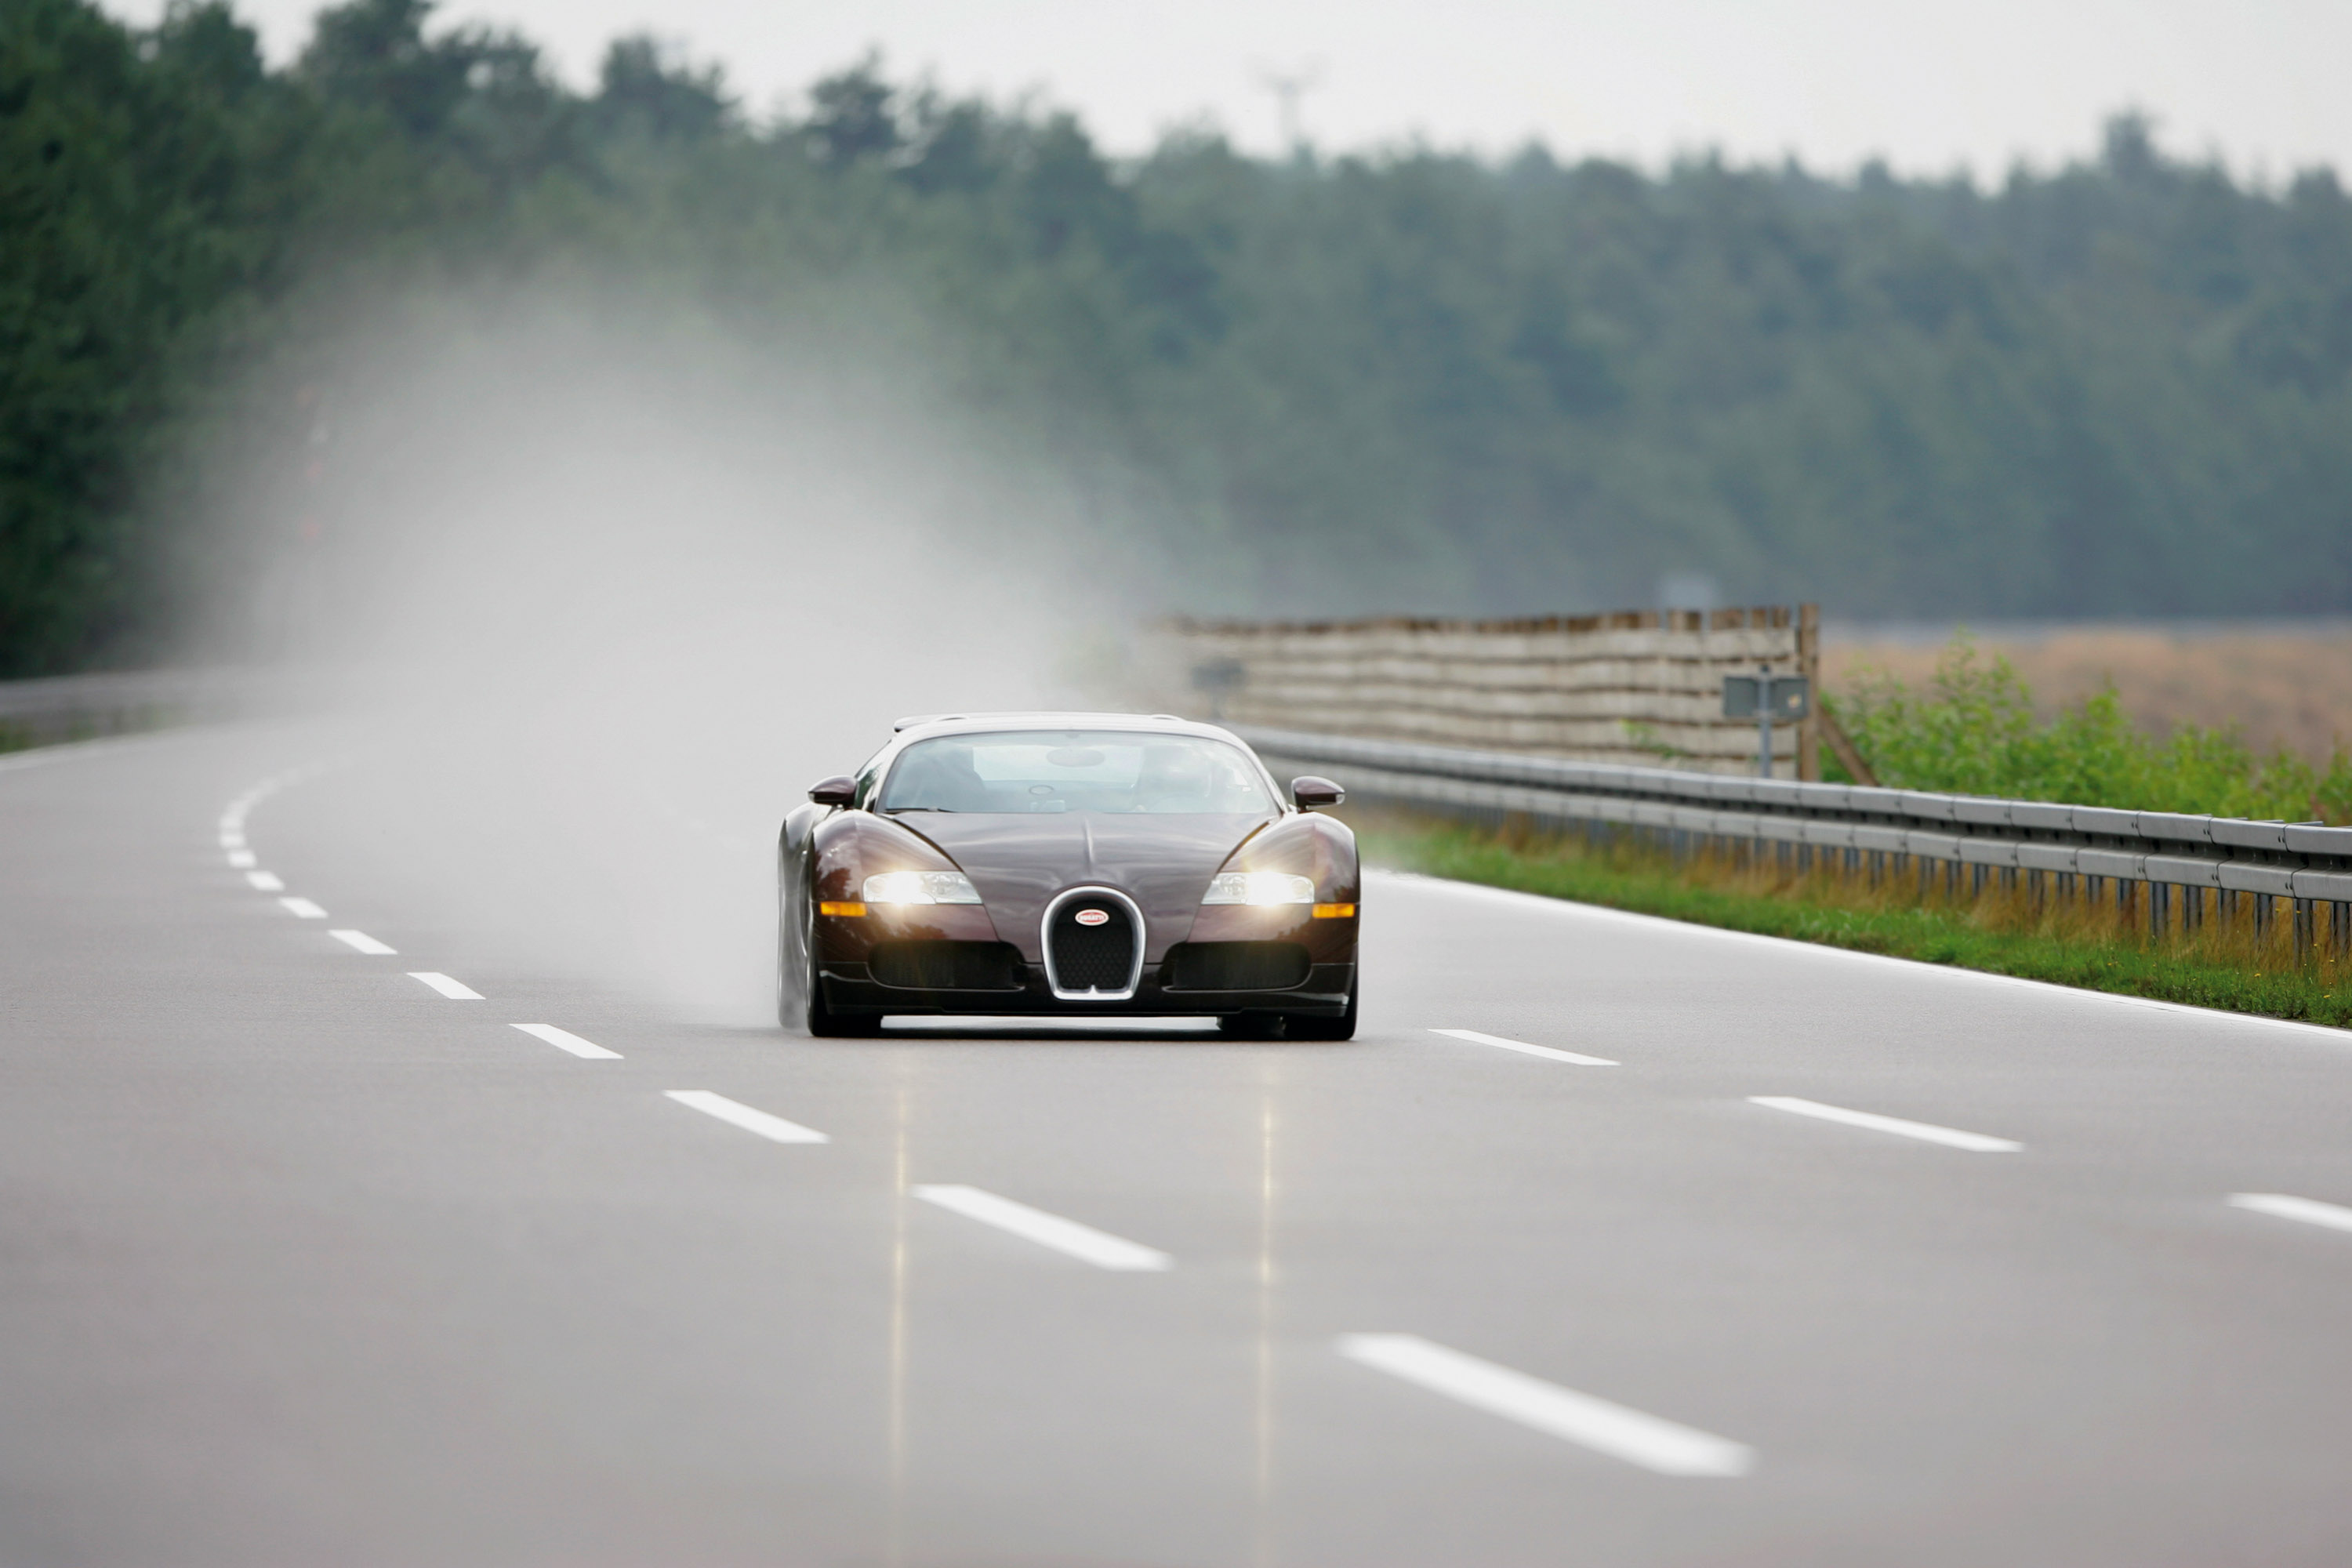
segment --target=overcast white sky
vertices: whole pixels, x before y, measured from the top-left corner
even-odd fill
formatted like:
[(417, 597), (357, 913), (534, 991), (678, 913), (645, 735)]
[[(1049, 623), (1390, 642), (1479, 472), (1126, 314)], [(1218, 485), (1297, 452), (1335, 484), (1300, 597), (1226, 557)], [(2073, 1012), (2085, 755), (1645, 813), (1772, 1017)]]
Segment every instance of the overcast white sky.
[[(439, 18), (512, 26), (543, 44), (564, 76), (584, 83), (609, 37), (647, 29), (719, 63), (755, 111), (784, 102), (816, 76), (878, 46), (893, 75), (929, 73), (947, 88), (1009, 98), (1028, 90), (1078, 111), (1110, 148), (1136, 152), (1171, 124), (1211, 119), (1255, 151), (1277, 146), (1277, 115), (1266, 74), (1313, 74), (1301, 115), (1309, 138), (1327, 152), (1423, 138), (1441, 146), (1504, 151), (1538, 136), (1565, 155), (1602, 153), (1655, 164), (1679, 153), (1717, 146), (1740, 162), (1795, 154), (1817, 170), (1843, 171), (1875, 154), (1908, 173), (1942, 173), (1960, 164), (1994, 178), (2019, 156), (2045, 167), (2090, 152), (2105, 114), (2134, 104), (2156, 115), (2165, 144), (2275, 180), (2311, 163), (2352, 164), (2352, 0), (1197, 0), (1146, 5), (1126, 0), (445, 0)], [(276, 58), (298, 47), (316, 0), (240, 0)], [(150, 21), (164, 0), (111, 0), (118, 14)]]

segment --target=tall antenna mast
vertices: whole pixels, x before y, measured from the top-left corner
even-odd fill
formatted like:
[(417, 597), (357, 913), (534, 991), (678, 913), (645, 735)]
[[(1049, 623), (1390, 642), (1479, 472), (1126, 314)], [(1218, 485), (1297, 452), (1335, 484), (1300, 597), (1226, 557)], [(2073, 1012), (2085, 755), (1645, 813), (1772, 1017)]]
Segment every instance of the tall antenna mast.
[(1293, 156), (1304, 152), (1306, 145), (1300, 113), (1300, 102), (1306, 93), (1321, 85), (1324, 68), (1321, 61), (1311, 61), (1286, 71), (1263, 68), (1257, 72), (1260, 82), (1276, 99), (1283, 144)]

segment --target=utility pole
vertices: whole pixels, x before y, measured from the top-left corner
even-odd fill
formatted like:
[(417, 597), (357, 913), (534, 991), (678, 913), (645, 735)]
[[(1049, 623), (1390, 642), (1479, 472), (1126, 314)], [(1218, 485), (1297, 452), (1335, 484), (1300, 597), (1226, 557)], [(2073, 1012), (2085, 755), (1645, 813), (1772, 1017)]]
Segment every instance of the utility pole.
[(1305, 94), (1320, 85), (1324, 68), (1320, 61), (1313, 61), (1286, 71), (1262, 68), (1258, 73), (1260, 83), (1276, 98), (1281, 135), (1285, 148), (1293, 157), (1303, 153), (1306, 146), (1299, 105)]

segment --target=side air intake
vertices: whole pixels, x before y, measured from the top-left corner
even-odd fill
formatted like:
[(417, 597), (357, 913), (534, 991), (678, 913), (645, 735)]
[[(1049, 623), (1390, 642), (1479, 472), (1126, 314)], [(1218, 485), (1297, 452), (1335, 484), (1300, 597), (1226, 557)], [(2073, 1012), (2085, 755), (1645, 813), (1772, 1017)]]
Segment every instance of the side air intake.
[(1252, 991), (1290, 989), (1306, 983), (1311, 970), (1311, 958), (1305, 945), (1289, 942), (1227, 942), (1179, 943), (1170, 954), (1169, 984), (1171, 991)]
[(879, 943), (871, 954), (870, 972), (875, 982), (888, 987), (929, 990), (1014, 991), (1021, 985), (1019, 957), (1014, 949), (1003, 942), (942, 940), (899, 940)]

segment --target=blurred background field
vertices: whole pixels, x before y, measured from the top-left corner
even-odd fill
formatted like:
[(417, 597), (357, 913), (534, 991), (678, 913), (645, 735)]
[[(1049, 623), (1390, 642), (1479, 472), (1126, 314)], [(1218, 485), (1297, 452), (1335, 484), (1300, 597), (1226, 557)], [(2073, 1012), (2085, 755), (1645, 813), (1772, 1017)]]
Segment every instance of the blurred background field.
[[(2032, 695), (2036, 716), (2046, 719), (2091, 697), (2111, 681), (2124, 712), (2141, 729), (2166, 737), (2184, 724), (2214, 731), (2235, 726), (2251, 750), (2265, 755), (2282, 746), (2323, 764), (2336, 747), (2352, 742), (2352, 620), (2117, 625), (1988, 625), (1973, 636), (1980, 652), (2007, 658)], [(1930, 681), (1954, 628), (1948, 626), (1838, 626), (1832, 622), (1824, 635), (1823, 681), (1832, 692), (1851, 689), (1864, 671), (1880, 671), (1916, 688)]]

